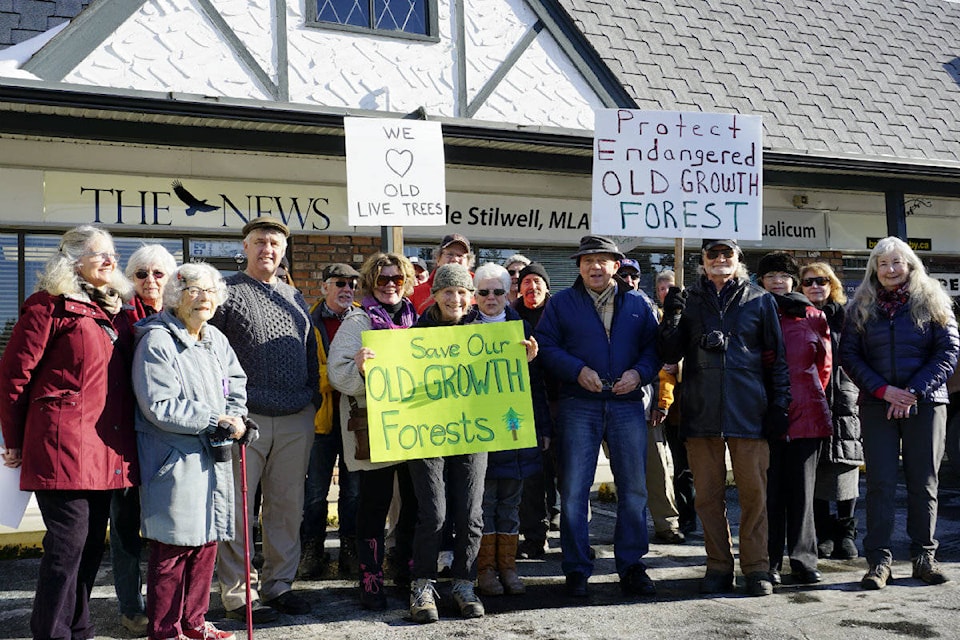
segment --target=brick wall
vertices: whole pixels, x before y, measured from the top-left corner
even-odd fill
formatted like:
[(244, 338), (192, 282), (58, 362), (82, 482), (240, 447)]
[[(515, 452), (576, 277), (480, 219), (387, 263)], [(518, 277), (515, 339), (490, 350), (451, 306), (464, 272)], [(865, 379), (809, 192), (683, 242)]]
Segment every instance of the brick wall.
[(90, 0), (0, 0), (0, 49), (22, 42), (75, 17), (90, 4)]
[(795, 258), (800, 266), (815, 262), (826, 262), (831, 266), (838, 277), (842, 280), (844, 276), (842, 253), (838, 251), (797, 251), (789, 251)]
[(366, 258), (380, 250), (380, 238), (367, 236), (311, 235), (309, 236), (294, 236), (291, 240), (293, 279), (308, 303), (311, 304), (320, 298), (321, 271), (324, 266), (336, 262), (348, 263), (358, 269)]

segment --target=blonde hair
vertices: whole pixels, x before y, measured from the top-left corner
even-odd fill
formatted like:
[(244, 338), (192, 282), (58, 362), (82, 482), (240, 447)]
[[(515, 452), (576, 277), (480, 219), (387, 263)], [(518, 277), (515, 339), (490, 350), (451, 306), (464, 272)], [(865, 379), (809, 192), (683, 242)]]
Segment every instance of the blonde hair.
[[(45, 264), (44, 269), (39, 275), (36, 287), (37, 291), (45, 291), (53, 296), (77, 294), (81, 292), (83, 280), (78, 271), (78, 262), (97, 239), (103, 239), (109, 242), (112, 251), (116, 251), (111, 234), (105, 230), (91, 225), (80, 225), (64, 233), (57, 251)], [(115, 290), (126, 300), (133, 290), (132, 284), (123, 274), (117, 263), (107, 286)]]
[(389, 266), (397, 266), (404, 278), (401, 296), (408, 297), (412, 294), (416, 282), (416, 276), (413, 266), (405, 256), (395, 253), (384, 253), (380, 252), (370, 256), (360, 268), (359, 288), (363, 294), (373, 296), (377, 280), (383, 268)]
[(880, 284), (877, 274), (877, 264), (879, 259), (890, 254), (897, 254), (905, 260), (908, 267), (907, 288), (910, 298), (911, 319), (918, 328), (927, 323), (933, 322), (942, 326), (946, 325), (952, 317), (952, 301), (939, 282), (928, 276), (922, 262), (908, 244), (898, 238), (891, 236), (879, 241), (869, 256), (864, 278), (854, 294), (849, 310), (849, 319), (858, 330), (862, 331), (868, 322), (875, 318), (877, 313), (877, 297)]
[(835, 273), (830, 265), (824, 262), (814, 262), (801, 266), (800, 271), (801, 288), (802, 286), (802, 280), (807, 277), (808, 272), (813, 272), (828, 279), (830, 287), (829, 301), (842, 305), (847, 304), (847, 297), (843, 289), (843, 285)]

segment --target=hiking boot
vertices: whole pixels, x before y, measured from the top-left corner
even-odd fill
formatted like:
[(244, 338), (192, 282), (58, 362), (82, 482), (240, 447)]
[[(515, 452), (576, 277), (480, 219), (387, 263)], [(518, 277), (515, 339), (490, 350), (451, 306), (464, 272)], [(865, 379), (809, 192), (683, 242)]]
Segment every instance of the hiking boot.
[(359, 575), (358, 568), (359, 560), (357, 552), (357, 543), (356, 538), (349, 536), (345, 536), (341, 538), (339, 550), (338, 565), (338, 576), (345, 578), (352, 578)]
[(746, 576), (746, 584), (745, 586), (747, 594), (753, 596), (765, 596), (773, 594), (773, 585), (770, 579), (769, 573), (764, 571), (752, 572)]
[(142, 613), (137, 613), (132, 615), (121, 614), (120, 619), (121, 625), (136, 637), (143, 637), (148, 635), (148, 618)]
[(916, 557), (912, 561), (913, 568), (912, 577), (921, 580), (926, 583), (932, 585), (942, 584), (949, 581), (949, 577), (943, 572), (939, 564), (932, 553), (922, 553)]
[(705, 594), (713, 594), (728, 593), (733, 590), (734, 581), (734, 577), (733, 573), (708, 570), (705, 575), (700, 584), (700, 593)]
[(624, 595), (645, 596), (652, 596), (656, 595), (656, 588), (653, 581), (646, 572), (646, 568), (642, 564), (639, 563), (628, 566), (620, 582), (621, 590)]
[(360, 594), (360, 601), (362, 608), (369, 610), (380, 611), (387, 609), (387, 601), (384, 589), (383, 572), (378, 572), (362, 571), (359, 584)]
[(196, 629), (183, 629), (182, 637), (194, 640), (235, 640), (236, 636), (233, 632), (219, 629), (209, 622), (205, 622), (203, 627)]
[(453, 582), (452, 593), (454, 600), (460, 611), (461, 616), (465, 618), (478, 618), (484, 616), (484, 609), (480, 599), (475, 595), (473, 582), (469, 580), (455, 579)]
[(425, 624), (437, 622), (439, 618), (436, 602), (438, 598), (437, 593), (432, 580), (426, 579), (418, 579), (413, 581), (410, 596), (410, 617), (412, 621), (421, 624)]
[(886, 586), (888, 582), (892, 581), (892, 574), (890, 565), (885, 563), (880, 563), (871, 566), (868, 571), (861, 580), (861, 587), (866, 590), (877, 590), (882, 589)]
[(301, 580), (319, 580), (325, 575), (329, 567), (330, 561), (330, 555), (324, 550), (324, 541), (319, 539), (312, 539), (303, 541), (299, 566), (298, 567), (297, 578)]

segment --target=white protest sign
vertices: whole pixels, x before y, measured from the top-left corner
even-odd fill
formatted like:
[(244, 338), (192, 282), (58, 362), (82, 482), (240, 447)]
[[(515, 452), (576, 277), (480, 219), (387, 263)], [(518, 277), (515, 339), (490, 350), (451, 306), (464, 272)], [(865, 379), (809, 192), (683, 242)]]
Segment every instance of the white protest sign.
[(348, 214), (348, 224), (359, 226), (440, 226), (445, 224), (445, 168), (441, 126), (439, 122), (390, 119), (377, 119), (345, 117)]
[(731, 114), (603, 109), (595, 112), (591, 231), (599, 234), (640, 237), (732, 238), (762, 240), (762, 124), (761, 117)]

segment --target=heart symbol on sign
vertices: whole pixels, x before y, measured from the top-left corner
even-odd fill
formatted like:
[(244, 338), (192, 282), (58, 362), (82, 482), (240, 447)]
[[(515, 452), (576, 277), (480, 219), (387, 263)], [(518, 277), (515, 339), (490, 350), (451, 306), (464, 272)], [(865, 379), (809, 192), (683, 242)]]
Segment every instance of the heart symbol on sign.
[(405, 176), (412, 166), (413, 162), (413, 153), (409, 150), (404, 150), (388, 149), (386, 153), (385, 160), (388, 167), (401, 178)]

